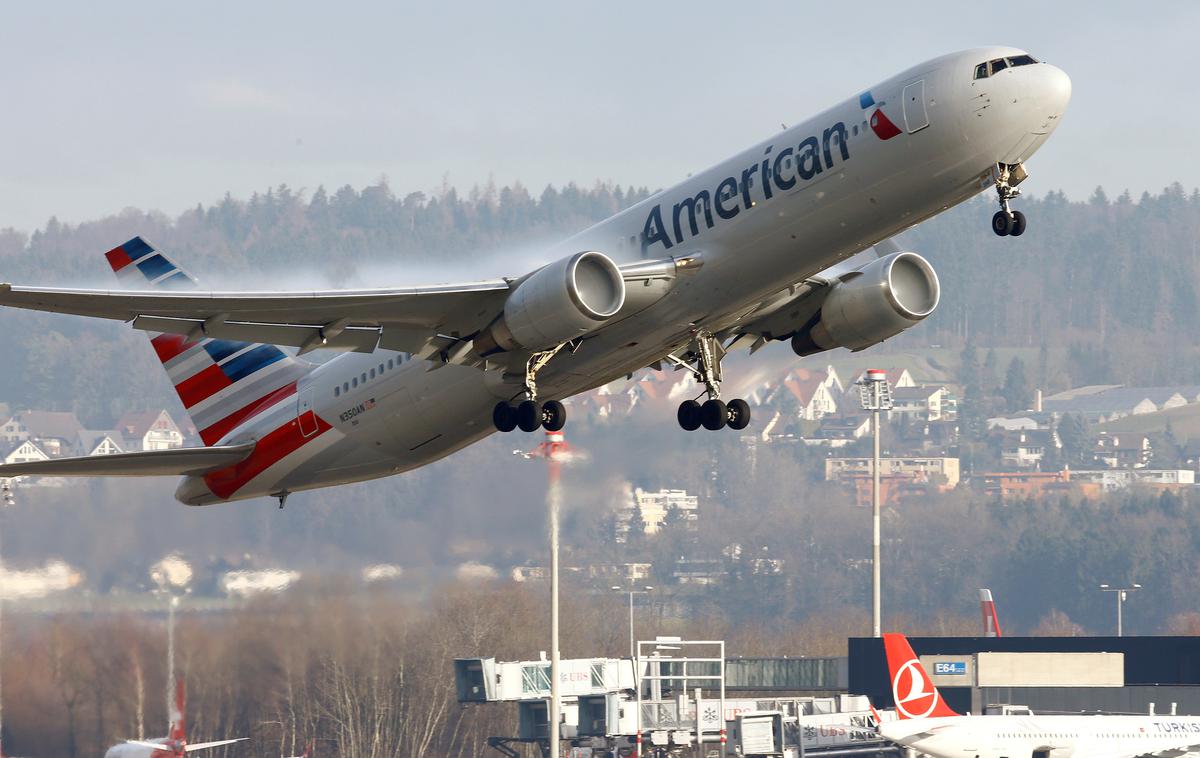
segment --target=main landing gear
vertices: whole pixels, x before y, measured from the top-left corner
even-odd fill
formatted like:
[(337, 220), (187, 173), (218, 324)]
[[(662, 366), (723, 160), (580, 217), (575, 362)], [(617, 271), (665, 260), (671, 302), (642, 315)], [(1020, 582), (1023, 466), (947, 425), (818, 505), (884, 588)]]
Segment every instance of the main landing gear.
[(520, 402), (502, 401), (496, 404), (493, 411), (493, 422), (496, 429), (502, 432), (510, 432), (518, 428), (526, 432), (535, 432), (539, 427), (551, 432), (562, 430), (566, 422), (566, 409), (560, 401), (552, 400), (541, 403), (537, 401), (537, 374), (567, 343), (550, 350), (533, 354), (527, 362), (524, 382), (526, 399)]
[(995, 185), (1001, 210), (995, 213), (992, 219), (992, 230), (999, 236), (1020, 236), (1026, 230), (1026, 217), (1019, 211), (1012, 211), (1009, 202), (1020, 195), (1020, 190), (1015, 186), (1029, 176), (1021, 164), (998, 164), (994, 171)]
[(746, 428), (750, 422), (751, 414), (749, 405), (743, 399), (735, 399), (725, 403), (720, 399), (721, 365), (724, 350), (715, 337), (708, 332), (698, 332), (687, 356), (696, 364), (670, 355), (669, 360), (693, 373), (695, 377), (705, 385), (705, 393), (708, 399), (702, 403), (695, 399), (687, 400), (680, 404), (677, 414), (679, 425), (687, 431), (695, 431), (702, 426), (706, 429), (716, 431), (727, 426), (732, 429), (739, 430)]

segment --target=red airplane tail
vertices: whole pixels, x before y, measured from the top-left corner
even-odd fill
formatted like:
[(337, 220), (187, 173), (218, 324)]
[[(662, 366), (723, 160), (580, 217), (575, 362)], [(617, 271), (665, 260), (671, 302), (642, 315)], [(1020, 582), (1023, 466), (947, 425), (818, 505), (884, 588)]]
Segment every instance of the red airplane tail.
[(186, 743), (186, 723), (185, 719), (186, 707), (186, 693), (185, 682), (182, 677), (176, 680), (174, 703), (170, 716), (170, 728), (168, 736), (170, 740)]
[(897, 714), (902, 719), (950, 717), (959, 715), (948, 707), (903, 634), (883, 634), (884, 644)]
[(985, 637), (1001, 637), (1002, 633), (995, 604), (992, 597), (990, 589), (980, 589), (979, 594), (984, 633)]

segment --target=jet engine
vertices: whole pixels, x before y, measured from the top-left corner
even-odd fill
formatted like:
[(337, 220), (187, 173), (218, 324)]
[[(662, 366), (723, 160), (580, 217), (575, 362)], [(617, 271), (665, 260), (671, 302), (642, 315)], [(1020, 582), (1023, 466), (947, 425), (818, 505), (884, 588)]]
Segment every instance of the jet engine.
[(829, 293), (808, 327), (797, 332), (792, 338), (792, 348), (800, 357), (839, 347), (857, 351), (878, 343), (918, 323), (934, 311), (939, 301), (940, 287), (936, 272), (923, 257), (913, 252), (898, 252), (875, 260), (863, 268), (842, 277)]
[(523, 349), (537, 351), (549, 349), (594, 330), (620, 311), (625, 301), (625, 284), (620, 270), (612, 260), (600, 252), (586, 251), (548, 264), (521, 281), (505, 302), (503, 313), (474, 339), (476, 353), (484, 356), (496, 353)]

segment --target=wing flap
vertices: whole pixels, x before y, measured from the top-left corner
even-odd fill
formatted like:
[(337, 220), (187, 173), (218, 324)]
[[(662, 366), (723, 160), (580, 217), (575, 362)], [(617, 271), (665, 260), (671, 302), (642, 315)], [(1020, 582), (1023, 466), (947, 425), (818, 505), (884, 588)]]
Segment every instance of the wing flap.
[(128, 476), (132, 477), (197, 475), (221, 469), (239, 463), (252, 453), (256, 443), (250, 442), (241, 445), (175, 449), (55, 459), (0, 465), (0, 479), (22, 476)]

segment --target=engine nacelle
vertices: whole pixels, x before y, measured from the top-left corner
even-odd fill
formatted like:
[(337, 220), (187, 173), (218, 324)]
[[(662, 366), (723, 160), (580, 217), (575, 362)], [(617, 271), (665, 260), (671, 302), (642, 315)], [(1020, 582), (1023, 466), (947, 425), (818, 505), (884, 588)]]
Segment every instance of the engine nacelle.
[(474, 339), (475, 352), (482, 355), (525, 349), (537, 351), (549, 349), (594, 330), (622, 309), (625, 299), (625, 284), (620, 270), (612, 260), (600, 252), (586, 251), (551, 263), (536, 271), (517, 286), (505, 303), (502, 315)]
[(934, 311), (939, 301), (940, 287), (937, 276), (931, 265), (921, 256), (912, 252), (899, 252), (878, 259), (837, 284), (825, 299), (812, 327), (793, 336), (792, 347), (798, 355), (805, 356), (842, 346), (854, 351), (867, 348), (897, 334), (921, 321)]

